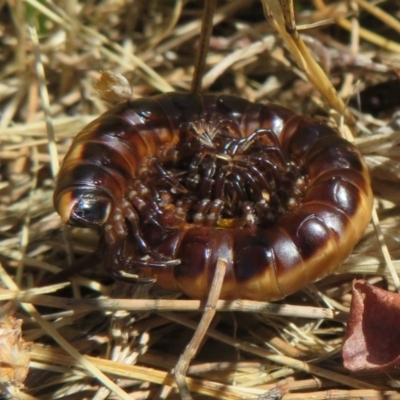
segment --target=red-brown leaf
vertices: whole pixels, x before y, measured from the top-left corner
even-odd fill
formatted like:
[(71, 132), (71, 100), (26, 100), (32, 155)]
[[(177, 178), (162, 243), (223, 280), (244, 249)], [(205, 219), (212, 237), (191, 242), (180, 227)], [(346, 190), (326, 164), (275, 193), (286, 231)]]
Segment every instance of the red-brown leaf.
[(396, 293), (386, 291), (375, 287), (362, 280), (355, 280), (353, 283), (353, 295), (351, 304), (350, 315), (345, 336), (342, 352), (345, 367), (351, 371), (368, 370), (389, 370), (400, 365), (400, 295)]

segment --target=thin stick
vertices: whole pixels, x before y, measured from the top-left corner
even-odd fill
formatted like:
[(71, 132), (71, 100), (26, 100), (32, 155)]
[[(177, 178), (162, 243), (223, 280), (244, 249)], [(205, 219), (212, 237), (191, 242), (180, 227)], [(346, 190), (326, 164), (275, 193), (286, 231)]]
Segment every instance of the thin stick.
[[(53, 178), (55, 180), (59, 171), (59, 158), (56, 143), (56, 139), (50, 108), (50, 102), (46, 82), (44, 69), (41, 56), (38, 36), (35, 28), (29, 25), (28, 29), (31, 40), (33, 44), (33, 48), (35, 56), (35, 63), (36, 73), (39, 85), (40, 96), (46, 124), (46, 129), (48, 140), (48, 150), (50, 157), (50, 165)], [(67, 250), (66, 252), (69, 265), (73, 264), (73, 251), (69, 240), (69, 228), (64, 225), (63, 228), (63, 239)]]
[[(337, 94), (336, 90), (322, 69), (309, 52), (303, 41), (298, 34), (297, 30), (292, 26), (296, 24), (292, 17), (293, 13), (290, 10), (291, 2), (286, 2), (285, 15), (282, 11), (281, 4), (278, 0), (262, 0), (265, 15), (281, 36), (300, 69), (306, 74), (307, 78), (314, 88), (319, 91), (329, 105), (341, 115), (343, 114), (349, 127), (355, 127), (355, 120), (353, 116), (346, 107), (344, 103)], [(289, 22), (284, 19), (289, 17)], [(289, 29), (291, 34), (287, 33)]]
[(50, 166), (53, 178), (55, 179), (58, 173), (59, 167), (58, 154), (56, 144), (56, 140), (50, 110), (50, 103), (46, 83), (44, 68), (41, 60), (41, 56), (39, 46), (39, 42), (35, 28), (31, 26), (28, 29), (31, 40), (33, 44), (33, 48), (35, 55), (35, 65), (37, 77), (39, 84), (40, 96), (44, 113), (49, 144), (48, 148), (51, 160)]
[(293, 1), (291, 0), (279, 0), (282, 8), (282, 10), (284, 17), (286, 30), (288, 34), (298, 36), (297, 28), (295, 20), (294, 9)]
[(191, 91), (194, 93), (199, 93), (201, 89), (202, 83), (202, 78), (204, 73), (210, 38), (212, 32), (213, 24), (213, 16), (215, 11), (216, 5), (216, 0), (206, 0), (205, 5), (203, 12), (202, 23), (199, 47), (196, 58), (195, 69), (193, 78), (192, 83)]
[(182, 399), (187, 400), (192, 400), (186, 381), (186, 375), (190, 362), (196, 354), (216, 313), (216, 305), (220, 295), (226, 270), (226, 260), (218, 259), (216, 270), (212, 283), (206, 305), (205, 310), (192, 338), (188, 345), (176, 364), (174, 373), (176, 382)]
[(400, 293), (400, 280), (398, 275), (393, 264), (388, 248), (386, 244), (385, 238), (381, 229), (378, 214), (374, 205), (372, 213), (372, 220), (374, 227), (380, 246), (381, 251), (394, 283), (397, 292)]
[[(95, 299), (73, 299), (33, 293), (33, 290), (23, 291), (11, 291), (0, 288), (0, 301), (11, 300), (38, 305), (70, 310), (83, 311), (116, 311), (120, 310), (131, 311), (152, 311), (156, 312), (173, 311), (180, 311), (185, 312), (205, 310), (204, 302), (200, 300), (138, 299), (120, 299), (116, 298), (110, 299), (101, 298)], [(348, 314), (326, 308), (285, 304), (270, 303), (263, 301), (241, 300), (219, 300), (216, 304), (216, 309), (221, 312), (232, 312), (261, 313), (267, 315), (275, 315), (283, 317), (294, 317), (314, 319), (326, 319), (340, 321), (346, 321)], [(41, 288), (39, 290), (49, 290), (54, 286)]]

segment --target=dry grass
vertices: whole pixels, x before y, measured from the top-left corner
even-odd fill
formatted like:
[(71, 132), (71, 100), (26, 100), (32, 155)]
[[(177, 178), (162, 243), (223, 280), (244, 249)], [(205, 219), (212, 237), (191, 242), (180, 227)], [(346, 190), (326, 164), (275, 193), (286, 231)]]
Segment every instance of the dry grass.
[[(59, 164), (79, 129), (109, 107), (94, 88), (94, 80), (102, 69), (125, 74), (132, 86), (135, 98), (173, 90), (186, 91), (190, 89), (201, 15), (201, 1), (87, 0), (0, 0), (1, 59), (0, 80), (0, 157), (1, 165), (0, 230), (2, 316), (15, 315), (23, 320), (23, 337), (32, 344), (30, 372), (23, 388), (4, 384), (6, 396), (24, 399), (178, 398), (170, 372), (198, 324), (202, 303), (195, 300), (176, 299), (176, 295), (161, 292), (146, 285), (137, 287), (111, 282), (103, 271), (92, 269), (73, 279), (72, 284), (37, 289), (35, 283), (66, 266), (71, 259), (88, 254), (95, 248), (97, 237), (90, 231), (63, 229), (52, 205), (52, 193)], [(356, 102), (348, 109), (343, 108), (355, 92), (393, 77), (393, 70), (400, 70), (400, 4), (396, 1), (375, 5), (364, 0), (333, 1), (326, 5), (320, 0), (296, 2), (300, 36), (329, 79), (323, 84), (298, 37), (287, 37), (286, 30), (265, 21), (260, 1), (254, 0), (219, 1), (203, 85), (208, 91), (229, 93), (254, 101), (279, 103), (301, 113), (319, 115), (338, 123), (344, 135), (359, 134), (355, 140), (370, 167), (376, 198), (375, 230), (371, 223), (361, 243), (337, 273), (274, 305), (247, 301), (217, 302), (218, 314), (198, 355), (189, 369), (188, 384), (195, 398), (240, 399), (398, 399), (399, 373), (348, 373), (342, 366), (340, 351), (349, 305), (352, 278), (364, 276), (373, 283), (396, 291), (400, 266), (400, 118), (393, 107), (369, 114), (359, 111)], [(388, 266), (389, 255), (393, 261), (392, 271)], [(331, 83), (340, 95), (332, 94)]]

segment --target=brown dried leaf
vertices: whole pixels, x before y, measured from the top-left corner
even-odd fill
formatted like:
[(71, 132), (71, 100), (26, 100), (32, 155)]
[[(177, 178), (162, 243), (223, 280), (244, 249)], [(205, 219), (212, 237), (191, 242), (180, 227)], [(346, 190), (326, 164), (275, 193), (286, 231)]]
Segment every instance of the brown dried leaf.
[(368, 370), (378, 370), (382, 371), (391, 369), (400, 366), (400, 295), (374, 287), (363, 280), (355, 280), (353, 283), (353, 295), (351, 304), (350, 315), (344, 340), (342, 352), (345, 367), (351, 371)]
[(31, 343), (26, 343), (21, 336), (21, 330), (22, 320), (17, 320), (13, 317), (10, 316), (0, 322), (0, 384), (12, 384), (21, 387), (27, 375), (30, 360), (29, 353), (31, 347)]

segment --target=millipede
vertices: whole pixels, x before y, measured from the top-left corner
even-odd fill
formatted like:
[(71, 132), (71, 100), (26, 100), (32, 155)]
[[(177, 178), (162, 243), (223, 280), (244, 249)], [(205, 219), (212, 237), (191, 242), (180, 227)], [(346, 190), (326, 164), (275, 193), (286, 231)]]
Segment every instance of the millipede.
[(370, 220), (373, 200), (369, 174), (361, 154), (353, 144), (342, 138), (335, 129), (317, 120), (299, 115), (279, 105), (255, 103), (229, 95), (170, 92), (152, 97), (126, 101), (115, 106), (88, 125), (76, 136), (62, 164), (54, 194), (54, 205), (64, 223), (102, 230), (101, 246), (106, 267), (116, 274), (120, 271), (132, 271), (132, 275), (138, 282), (152, 280), (163, 289), (184, 292), (188, 297), (202, 299), (207, 297), (218, 259), (226, 260), (227, 269), (220, 297), (226, 299), (278, 300), (331, 273), (348, 257), (362, 236)]

